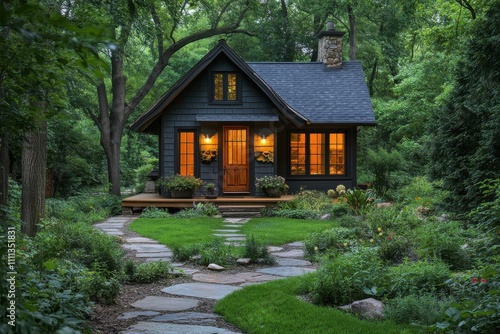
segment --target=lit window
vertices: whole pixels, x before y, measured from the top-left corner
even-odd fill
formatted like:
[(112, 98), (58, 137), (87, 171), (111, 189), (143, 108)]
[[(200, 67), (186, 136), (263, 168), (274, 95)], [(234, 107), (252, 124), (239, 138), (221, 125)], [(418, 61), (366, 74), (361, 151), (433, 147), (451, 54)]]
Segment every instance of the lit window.
[(195, 176), (195, 133), (192, 131), (180, 131), (179, 134), (179, 174), (186, 176)]
[(238, 77), (236, 73), (227, 73), (214, 73), (213, 78), (213, 101), (223, 102), (224, 101), (238, 101)]
[(290, 133), (290, 175), (345, 175), (345, 133)]

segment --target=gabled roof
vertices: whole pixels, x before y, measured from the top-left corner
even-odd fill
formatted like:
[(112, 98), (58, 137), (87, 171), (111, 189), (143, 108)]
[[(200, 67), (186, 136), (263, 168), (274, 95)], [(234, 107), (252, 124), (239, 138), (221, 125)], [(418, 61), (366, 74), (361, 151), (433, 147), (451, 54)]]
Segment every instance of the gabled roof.
[(132, 130), (143, 132), (151, 132), (156, 120), (167, 106), (205, 69), (222, 53), (226, 56), (248, 76), (276, 106), (280, 118), (287, 120), (295, 126), (300, 127), (310, 124), (376, 125), (376, 123), (361, 64), (357, 61), (344, 61), (342, 68), (328, 69), (321, 62), (298, 63), (294, 62), (286, 63), (269, 62), (261, 63), (247, 63), (236, 54), (224, 41), (221, 41), (182, 77), (147, 111), (136, 120), (131, 126)]
[(319, 62), (297, 63), (278, 63), (272, 62), (247, 64), (266, 82), (271, 86), (276, 93), (292, 107), (310, 120), (312, 124), (321, 124), (325, 123), (367, 125), (375, 125), (376, 123), (362, 67), (360, 61), (344, 61), (341, 68), (329, 69)]
[(265, 82), (259, 77), (255, 73), (222, 39), (217, 45), (184, 75), (147, 111), (136, 120), (131, 126), (132, 130), (143, 132), (147, 130), (161, 114), (164, 109), (206, 68), (207, 68), (216, 57), (223, 53), (251, 79), (271, 100), (275, 105), (281, 117), (289, 121), (296, 126), (300, 127), (310, 123), (308, 119), (288, 104)]

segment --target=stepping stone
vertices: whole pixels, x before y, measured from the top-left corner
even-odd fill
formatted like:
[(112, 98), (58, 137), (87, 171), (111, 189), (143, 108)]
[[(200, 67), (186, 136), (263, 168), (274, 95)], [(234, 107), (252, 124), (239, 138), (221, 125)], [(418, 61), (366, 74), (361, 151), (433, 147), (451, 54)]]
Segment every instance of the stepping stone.
[(143, 299), (131, 304), (131, 306), (145, 310), (160, 311), (182, 311), (190, 309), (198, 306), (199, 301), (194, 299), (178, 298), (165, 297), (157, 296), (148, 296)]
[(304, 257), (304, 250), (300, 249), (296, 249), (285, 252), (275, 252), (270, 254), (276, 257), (289, 257), (291, 258)]
[[(255, 272), (244, 272), (246, 273), (241, 273), (234, 275), (236, 276), (245, 279), (246, 283), (244, 284), (251, 284), (265, 282), (272, 281), (277, 279), (281, 279), (284, 277), (278, 277), (273, 275), (269, 275), (261, 273)], [(239, 286), (243, 286), (243, 283), (242, 285)]]
[(199, 273), (192, 276), (193, 280), (200, 282), (210, 283), (225, 284), (232, 284), (243, 283), (247, 280), (246, 279), (233, 274), (205, 274)]
[(172, 254), (172, 252), (159, 252), (151, 253), (149, 252), (145, 253), (141, 252), (140, 254), (139, 252), (135, 254), (136, 257), (141, 258), (171, 258)]
[(121, 246), (124, 248), (129, 249), (139, 252), (143, 253), (148, 252), (170, 252), (170, 249), (164, 245), (158, 244), (126, 244)]
[(160, 312), (152, 311), (134, 311), (132, 312), (127, 312), (123, 314), (119, 317), (116, 319), (120, 320), (124, 320), (131, 319), (141, 316), (155, 316), (160, 314)]
[(245, 244), (243, 243), (232, 241), (230, 242), (228, 241), (223, 243), (226, 245), (237, 247), (242, 246)]
[(197, 323), (207, 323), (214, 322), (219, 317), (213, 314), (196, 312), (182, 312), (178, 313), (174, 313), (162, 315), (152, 318), (151, 321), (162, 322), (188, 323), (190, 324)]
[(249, 221), (249, 219), (247, 218), (227, 218), (223, 221), (226, 223), (239, 224), (243, 224)]
[(228, 241), (245, 241), (246, 239), (246, 237), (226, 237), (228, 238), (224, 238)]
[(234, 233), (232, 234), (213, 234), (214, 236), (225, 237), (243, 237), (244, 239), (245, 235), (246, 234), (240, 234)]
[(131, 237), (133, 238), (128, 238), (124, 240), (128, 243), (146, 243), (157, 244), (158, 242), (158, 241), (151, 239), (143, 237)]
[(200, 270), (188, 268), (176, 267), (178, 268), (174, 268), (174, 273), (177, 273), (185, 275), (192, 275), (200, 271)]
[(278, 252), (283, 250), (283, 247), (272, 246), (268, 246), (267, 248), (268, 252)]
[(298, 259), (288, 258), (280, 258), (275, 260), (277, 262), (279, 266), (312, 266), (312, 264), (310, 261)]
[(214, 263), (210, 263), (207, 267), (208, 269), (218, 271), (222, 271), (226, 269), (222, 266), (218, 265)]
[(300, 241), (296, 242), (295, 242), (287, 244), (288, 246), (293, 247), (304, 247), (304, 243)]
[(119, 333), (122, 334), (190, 334), (238, 334), (238, 333), (226, 329), (209, 326), (186, 325), (180, 324), (174, 324), (155, 322), (140, 322)]
[(102, 229), (120, 229), (124, 227), (124, 224), (122, 223), (107, 223), (106, 222), (102, 223), (94, 224), (94, 227)]
[(169, 294), (186, 296), (219, 300), (223, 298), (227, 295), (237, 290), (241, 289), (241, 287), (230, 286), (228, 285), (205, 283), (183, 283), (176, 285), (172, 286), (162, 289), (161, 291)]
[(120, 236), (125, 234), (119, 230), (104, 230), (102, 231), (108, 235), (113, 236)]
[(232, 228), (241, 228), (241, 224), (224, 224), (223, 227)]
[(314, 272), (317, 270), (312, 268), (290, 267), (271, 267), (273, 268), (269, 268), (259, 269), (255, 271), (259, 272), (277, 276), (288, 277), (299, 276), (307, 273)]
[(237, 264), (246, 265), (250, 264), (251, 260), (250, 258), (240, 258), (236, 260), (236, 262)]
[(214, 232), (227, 233), (235, 233), (239, 231), (240, 230), (234, 229), (216, 229), (218, 230), (214, 230)]

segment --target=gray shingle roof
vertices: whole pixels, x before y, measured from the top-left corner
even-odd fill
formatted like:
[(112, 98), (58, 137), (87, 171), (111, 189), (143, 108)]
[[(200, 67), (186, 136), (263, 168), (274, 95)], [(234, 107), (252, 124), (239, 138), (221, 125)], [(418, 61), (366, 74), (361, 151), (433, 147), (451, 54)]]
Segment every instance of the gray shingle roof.
[(323, 64), (318, 62), (302, 63), (278, 63), (274, 62), (258, 63), (247, 63), (286, 103), (310, 120), (312, 124), (324, 123), (361, 124), (367, 125), (376, 123), (362, 67), (360, 61), (345, 61), (342, 68), (332, 69), (325, 68)]

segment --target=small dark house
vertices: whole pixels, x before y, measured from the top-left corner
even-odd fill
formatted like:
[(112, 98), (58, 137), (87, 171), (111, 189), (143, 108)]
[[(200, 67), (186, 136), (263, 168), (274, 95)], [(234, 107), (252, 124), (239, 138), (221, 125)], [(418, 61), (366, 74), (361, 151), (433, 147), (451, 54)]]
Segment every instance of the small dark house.
[(360, 61), (342, 61), (342, 33), (330, 29), (319, 34), (318, 62), (287, 63), (267, 62), (245, 62), (222, 40), (170, 89), (145, 113), (132, 124), (132, 130), (159, 135), (160, 159), (160, 175), (165, 176), (172, 174), (192, 175), (217, 185), (219, 195), (261, 195), (255, 186), (255, 179), (267, 175), (279, 175), (284, 177), (292, 192), (297, 191), (302, 187), (309, 189), (327, 190), (342, 184), (349, 188), (356, 185), (357, 126), (376, 124)]

